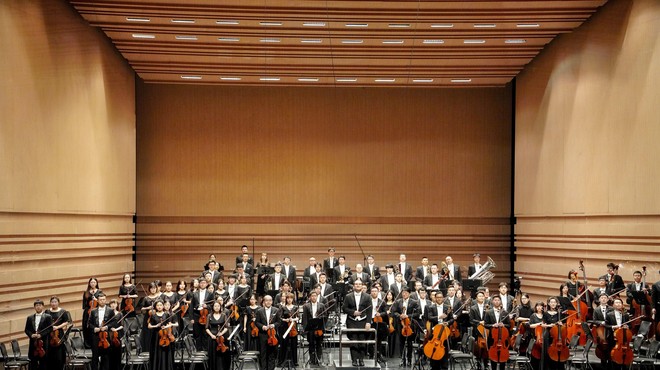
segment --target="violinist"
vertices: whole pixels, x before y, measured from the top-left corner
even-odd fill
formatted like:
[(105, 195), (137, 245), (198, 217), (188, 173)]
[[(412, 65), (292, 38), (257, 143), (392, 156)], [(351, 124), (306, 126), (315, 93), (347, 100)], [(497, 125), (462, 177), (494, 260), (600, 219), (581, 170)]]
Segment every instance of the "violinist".
[(607, 264), (607, 272), (606, 276), (607, 284), (607, 291), (608, 295), (612, 295), (623, 290), (625, 287), (624, 281), (620, 275), (618, 275), (618, 271), (619, 265), (618, 265), (611, 262)]
[[(83, 310), (82, 323), (87, 323), (92, 309), (96, 307), (97, 303), (98, 295), (102, 292), (99, 286), (98, 281), (95, 277), (91, 277), (88, 281), (88, 285), (83, 294), (82, 305)], [(93, 335), (92, 334), (87, 327), (87, 325), (83, 325), (83, 335), (86, 348), (91, 348)]]
[(252, 287), (248, 283), (247, 276), (244, 275), (240, 277), (237, 285), (237, 289), (236, 302), (238, 305), (240, 314), (243, 315), (248, 304), (249, 303), (249, 299), (252, 294)]
[(295, 305), (294, 304), (295, 297), (293, 293), (285, 293), (285, 303), (281, 307), (281, 316), (282, 324), (279, 329), (279, 337), (282, 338), (280, 342), (280, 349), (278, 358), (279, 366), (285, 367), (283, 365), (285, 361), (290, 359), (292, 364), (294, 367), (298, 367), (298, 358), (297, 354), (298, 350), (298, 337), (291, 334), (293, 330), (292, 328), (286, 337), (283, 336), (291, 326), (297, 330), (297, 325), (299, 321), (299, 306)]
[(544, 355), (543, 348), (543, 318), (545, 307), (545, 303), (540, 301), (535, 303), (533, 311), (529, 319), (529, 326), (530, 332), (534, 335), (536, 339), (530, 360), (533, 370), (539, 370), (541, 367), (541, 360)]
[(469, 315), (471, 323), (473, 327), (473, 336), (477, 344), (475, 347), (475, 354), (478, 360), (482, 360), (478, 364), (479, 368), (488, 369), (488, 361), (487, 350), (484, 345), (480, 345), (480, 343), (484, 343), (487, 339), (479, 329), (479, 326), (485, 326), (485, 313), (487, 309), (487, 305), (485, 302), (485, 294), (483, 289), (478, 289), (474, 303), (470, 309)]
[(401, 292), (401, 297), (397, 300), (392, 309), (393, 314), (396, 322), (400, 338), (402, 359), (399, 367), (411, 366), (412, 362), (412, 354), (414, 338), (415, 338), (414, 333), (410, 335), (410, 331), (414, 331), (415, 327), (412, 321), (415, 317), (418, 311), (418, 302), (410, 298), (410, 288), (404, 287)]
[(236, 265), (237, 265), (243, 262), (244, 256), (247, 255), (248, 257), (246, 261), (246, 262), (254, 266), (254, 262), (252, 258), (252, 257), (249, 256), (249, 251), (247, 246), (243, 245), (241, 248), (241, 252), (235, 259), (235, 261)]
[[(629, 322), (631, 318), (629, 314), (624, 310), (623, 301), (619, 298), (615, 298), (613, 301), (613, 310), (607, 313), (605, 320), (605, 326), (609, 331), (608, 338), (610, 338), (610, 348), (615, 346), (613, 333), (618, 329), (621, 328), (629, 329), (627, 322)], [(610, 369), (615, 370), (622, 370), (628, 366), (616, 364), (613, 360), (610, 360)]]
[(172, 307), (177, 304), (177, 298), (176, 294), (173, 290), (173, 283), (170, 281), (166, 281), (165, 286), (165, 290), (161, 295), (161, 300), (166, 301), (168, 301)]
[(121, 310), (126, 314), (133, 316), (135, 316), (135, 306), (137, 303), (138, 294), (137, 292), (137, 288), (132, 282), (131, 275), (127, 273), (123, 275), (122, 282), (120, 286), (118, 295), (121, 300)]
[(170, 370), (174, 369), (174, 354), (175, 350), (174, 341), (168, 336), (172, 335), (172, 328), (178, 326), (178, 321), (171, 319), (171, 313), (166, 312), (164, 301), (159, 299), (154, 304), (155, 310), (148, 320), (148, 328), (152, 333), (152, 341), (150, 353), (151, 370)]
[(154, 303), (160, 296), (156, 282), (151, 282), (148, 287), (147, 296), (142, 298), (140, 306), (140, 311), (143, 315), (142, 328), (140, 335), (140, 342), (143, 351), (148, 352), (151, 348), (152, 343), (151, 330), (148, 330), (148, 326), (149, 318), (152, 314), (154, 307)]
[(257, 299), (256, 295), (252, 294), (249, 298), (249, 302), (245, 309), (245, 313), (243, 316), (243, 326), (245, 350), (250, 351), (259, 351), (258, 330), (255, 323), (256, 312), (259, 307), (257, 304)]
[[(380, 292), (377, 286), (372, 286), (370, 290), (371, 305), (370, 312), (371, 313), (369, 319), (371, 327), (376, 329), (376, 336), (378, 351), (377, 362), (383, 364), (386, 362), (383, 356), (385, 348), (383, 342), (387, 342), (388, 330), (388, 320), (387, 309), (383, 300), (379, 298)], [(369, 347), (368, 352), (369, 352), (368, 357), (373, 357), (373, 349)]]
[(644, 302), (643, 304), (648, 304), (647, 299), (649, 292), (649, 286), (642, 282), (642, 271), (635, 271), (633, 274), (633, 282), (629, 283), (627, 287), (626, 293), (627, 297), (626, 303), (628, 303), (630, 307), (630, 311), (631, 315), (635, 316), (640, 315), (644, 315), (644, 312), (636, 312), (633, 302), (634, 300)]
[(108, 305), (116, 317), (108, 324), (109, 330), (109, 336), (110, 346), (108, 350), (109, 366), (109, 370), (120, 370), (122, 367), (121, 363), (122, 351), (122, 345), (121, 341), (123, 337), (124, 333), (123, 321), (126, 316), (122, 311), (119, 311), (119, 302), (113, 298)]
[(187, 289), (187, 284), (185, 280), (179, 280), (177, 283), (177, 289), (175, 295), (177, 304), (174, 307), (175, 310), (179, 310), (179, 322), (182, 333), (185, 329), (186, 328), (191, 316), (191, 311), (189, 310), (190, 304), (192, 301), (192, 292)]
[(235, 274), (231, 274), (228, 278), (227, 284), (226, 284), (225, 288), (227, 292), (227, 298), (224, 300), (228, 302), (226, 303), (232, 302), (232, 304), (237, 297), (238, 297), (237, 282), (237, 275)]
[[(229, 310), (224, 308), (222, 299), (220, 298), (212, 304), (212, 313), (209, 314), (208, 321), (206, 325), (205, 331), (208, 336), (208, 347), (209, 369), (214, 370), (229, 370), (231, 367), (231, 356), (230, 351), (225, 347), (230, 344), (227, 338), (230, 331), (228, 320)], [(224, 344), (220, 345), (217, 337), (223, 337)]]
[[(395, 280), (396, 275), (394, 271), (394, 265), (390, 264), (388, 264), (384, 267), (386, 268), (386, 273), (381, 276), (380, 281), (381, 285), (385, 291), (389, 291), (391, 286), (396, 283), (396, 278)], [(398, 294), (392, 294), (395, 296)]]
[(281, 273), (282, 269), (282, 265), (279, 263), (277, 263), (274, 268), (274, 273), (270, 275), (266, 283), (266, 293), (270, 295), (275, 294), (280, 291), (281, 286), (283, 285), (287, 278)]
[[(499, 295), (495, 295), (491, 298), (492, 308), (486, 311), (484, 321), (485, 327), (490, 330), (495, 329), (500, 329), (498, 335), (495, 339), (493, 335), (489, 336), (488, 341), (489, 341), (488, 345), (491, 351), (497, 353), (499, 349), (499, 353), (500, 356), (490, 357), (492, 370), (497, 370), (499, 365), (499, 370), (505, 370), (506, 365), (508, 358), (509, 345), (508, 344), (508, 332), (509, 327), (508, 312), (502, 307), (501, 296)], [(504, 356), (504, 351), (506, 351), (506, 356)], [(504, 358), (503, 362), (500, 360)], [(501, 330), (504, 328), (507, 330)]]
[(406, 284), (403, 278), (403, 274), (399, 272), (395, 274), (395, 283), (390, 286), (389, 289), (393, 294), (395, 296), (400, 296), (403, 290), (406, 286)]
[(386, 315), (388, 319), (387, 323), (388, 335), (387, 339), (388, 345), (388, 351), (387, 356), (392, 357), (397, 346), (398, 342), (398, 334), (396, 331), (396, 326), (394, 322), (394, 318), (392, 312), (393, 307), (396, 302), (395, 297), (392, 291), (386, 291), (383, 305), (385, 309)]
[(444, 290), (447, 288), (446, 281), (443, 280), (443, 276), (438, 272), (438, 265), (434, 263), (430, 267), (430, 271), (423, 280), (423, 286), (428, 290)]
[(277, 352), (279, 348), (279, 341), (276, 334), (278, 329), (281, 324), (280, 315), (280, 310), (273, 306), (273, 299), (269, 294), (263, 297), (263, 306), (256, 311), (255, 324), (259, 329), (260, 351), (260, 368), (263, 370), (274, 370), (277, 363)]
[(303, 305), (303, 324), (304, 330), (307, 334), (307, 338), (309, 345), (310, 365), (319, 365), (322, 357), (322, 346), (324, 327), (324, 316), (326, 313), (326, 306), (322, 303), (318, 302), (319, 295), (316, 291), (312, 290), (309, 295), (309, 301)]
[(65, 334), (67, 327), (73, 323), (69, 312), (59, 306), (61, 300), (56, 296), (52, 296), (50, 299), (50, 308), (44, 312), (52, 317), (53, 325), (52, 330), (50, 334), (49, 347), (47, 355), (47, 360), (53, 369), (63, 369), (66, 361), (66, 353), (65, 346), (63, 344), (66, 339)]
[(49, 360), (46, 356), (48, 349), (49, 343), (48, 339), (51, 331), (53, 322), (51, 316), (44, 312), (44, 302), (38, 298), (33, 304), (35, 313), (27, 317), (25, 327), (25, 334), (30, 339), (28, 357), (30, 361), (30, 370), (45, 370)]
[(104, 293), (100, 293), (97, 295), (98, 307), (92, 310), (88, 323), (88, 327), (93, 334), (91, 351), (92, 349), (92, 369), (109, 370), (109, 350), (110, 346), (108, 333), (110, 320), (114, 317), (114, 312), (110, 307), (106, 306), (106, 297)]
[(214, 300), (214, 298), (209, 296), (207, 289), (207, 284), (206, 280), (200, 280), (199, 285), (199, 290), (193, 293), (193, 297), (191, 302), (193, 329), (193, 336), (196, 340), (196, 346), (198, 351), (205, 350), (208, 346), (208, 336), (203, 335), (205, 328), (207, 316), (200, 324), (200, 319), (204, 316), (203, 314), (208, 315), (208, 311), (212, 308), (211, 304)]
[[(369, 322), (368, 318), (370, 311), (371, 299), (369, 295), (363, 292), (363, 284), (361, 280), (354, 281), (353, 291), (347, 294), (343, 300), (342, 311), (347, 315), (346, 326), (349, 329), (356, 329), (354, 328), (364, 329)], [(365, 366), (363, 361), (366, 351), (365, 344), (352, 344), (350, 347), (352, 363), (353, 366)], [(348, 333), (349, 340), (365, 340), (366, 336), (362, 333)]]
[[(415, 318), (419, 324), (419, 328), (427, 328), (429, 332), (432, 327), (427, 325), (428, 319), (428, 309), (432, 304), (431, 300), (427, 298), (427, 293), (425, 289), (421, 288), (415, 293), (417, 293), (415, 298), (413, 298), (412, 293), (410, 297), (416, 300), (418, 304), (418, 309)], [(420, 329), (420, 336), (425, 335)]]
[(274, 299), (274, 305), (278, 306), (278, 308), (282, 308), (281, 307), (285, 302), (285, 297), (287, 294), (292, 292), (292, 288), (290, 283), (287, 281), (285, 279), (281, 286), (281, 292), (277, 293)]
[[(565, 324), (560, 320), (561, 310), (557, 297), (550, 297), (547, 302), (547, 309), (543, 317), (543, 327), (547, 328), (551, 328), (556, 325), (561, 329)], [(555, 361), (547, 356), (544, 359), (547, 368), (551, 370), (564, 370), (564, 363), (560, 361)], [(546, 331), (544, 334), (543, 342), (546, 349), (551, 343), (550, 331)]]

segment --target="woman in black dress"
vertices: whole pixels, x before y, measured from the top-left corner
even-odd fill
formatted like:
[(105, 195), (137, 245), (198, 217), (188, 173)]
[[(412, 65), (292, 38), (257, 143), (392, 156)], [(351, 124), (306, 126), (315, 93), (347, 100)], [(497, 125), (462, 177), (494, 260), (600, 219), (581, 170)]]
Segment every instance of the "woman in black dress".
[(530, 330), (528, 330), (528, 323), (531, 317), (534, 312), (530, 304), (530, 299), (528, 293), (522, 293), (520, 297), (520, 303), (517, 308), (517, 316), (515, 320), (516, 327), (518, 332), (522, 331), (523, 332), (519, 349), (519, 353), (525, 354), (528, 343), (532, 336), (530, 334)]
[[(246, 306), (245, 313), (243, 317), (243, 331), (245, 335), (244, 340), (245, 345), (244, 349), (250, 351), (258, 351), (259, 347), (258, 328), (255, 326), (253, 327), (256, 317), (256, 312), (259, 307), (257, 304), (257, 299), (254, 294), (249, 297), (249, 304), (250, 305)], [(255, 327), (258, 330), (254, 331)]]
[(102, 292), (99, 286), (98, 281), (95, 277), (91, 277), (88, 281), (87, 287), (83, 295), (82, 304), (83, 312), (82, 323), (84, 323), (83, 328), (83, 336), (86, 348), (91, 348), (93, 335), (92, 330), (88, 328), (86, 324), (89, 320), (89, 316), (92, 310), (97, 307), (98, 295)]
[(174, 356), (175, 348), (174, 341), (167, 340), (166, 331), (171, 331), (178, 326), (177, 321), (171, 317), (169, 313), (165, 311), (165, 306), (162, 300), (155, 301), (155, 310), (149, 319), (148, 328), (151, 331), (152, 341), (150, 353), (150, 370), (170, 370), (174, 369)]
[[(531, 336), (535, 337), (536, 341), (534, 345), (536, 349), (532, 352), (531, 361), (532, 368), (535, 370), (540, 370), (540, 360), (544, 354), (542, 341), (543, 337), (543, 320), (545, 305), (544, 303), (539, 301), (535, 305), (532, 314), (528, 323), (529, 327), (529, 331)], [(541, 334), (537, 335), (536, 329), (540, 327)]]
[(124, 335), (124, 329), (123, 325), (125, 316), (123, 312), (119, 311), (119, 302), (114, 299), (110, 301), (109, 306), (113, 311), (115, 315), (112, 320), (109, 326), (110, 333), (109, 336), (110, 346), (108, 350), (109, 366), (109, 370), (119, 370), (123, 367), (121, 366), (122, 348), (122, 343), (121, 341)]
[(187, 283), (183, 280), (179, 280), (177, 284), (176, 299), (177, 303), (173, 309), (178, 310), (179, 320), (179, 330), (184, 334), (189, 323), (191, 318), (191, 311), (189, 310), (189, 306), (192, 300), (192, 292), (188, 291), (187, 287)]
[(138, 294), (137, 293), (137, 287), (132, 283), (131, 274), (124, 274), (122, 281), (122, 284), (119, 288), (119, 297), (121, 300), (121, 310), (125, 316), (135, 316), (135, 306), (137, 303)]
[[(257, 276), (256, 292), (259, 297), (263, 297), (265, 293), (265, 284), (269, 274), (261, 274)], [(271, 263), (269, 262), (268, 258), (268, 254), (264, 252), (261, 256), (260, 260), (256, 264), (255, 271), (258, 271), (259, 267), (273, 267)]]
[(158, 299), (160, 295), (156, 284), (152, 282), (149, 285), (148, 291), (148, 295), (142, 299), (140, 307), (141, 307), (141, 312), (143, 316), (142, 323), (142, 329), (140, 333), (140, 342), (143, 351), (148, 352), (150, 351), (152, 342), (152, 336), (151, 338), (152, 331), (148, 327), (150, 317), (153, 315), (154, 304)]
[(176, 294), (173, 290), (173, 285), (171, 281), (167, 281), (165, 284), (165, 290), (161, 295), (161, 299), (164, 301), (169, 301), (171, 305), (171, 308), (175, 306), (177, 302), (177, 298)]
[(389, 322), (392, 317), (392, 306), (395, 304), (393, 292), (390, 289), (385, 296), (385, 301), (383, 304), (386, 309), (388, 324), (388, 357), (393, 357), (398, 340), (398, 334), (396, 330), (392, 331), (391, 328), (397, 324), (393, 322)]
[(67, 328), (72, 322), (69, 312), (59, 307), (60, 300), (56, 295), (50, 298), (50, 309), (46, 310), (45, 313), (51, 316), (53, 323), (52, 331), (50, 334), (47, 356), (47, 361), (49, 369), (55, 370), (59, 370), (63, 369), (66, 361), (66, 352), (64, 344), (64, 335)]
[[(559, 311), (563, 309), (559, 306), (559, 300), (555, 297), (550, 297), (548, 300), (547, 309), (543, 316), (543, 326), (547, 328), (551, 328), (556, 325), (562, 326), (561, 318), (563, 315)], [(564, 362), (553, 361), (547, 354), (547, 350), (545, 350), (546, 356), (544, 359), (546, 365), (545, 367), (551, 370), (564, 370)], [(546, 330), (544, 336), (544, 345), (546, 348), (553, 343), (551, 343), (550, 330)]]
[[(230, 312), (224, 308), (222, 298), (218, 298), (216, 302), (213, 303), (211, 315), (209, 314), (205, 332), (210, 338), (208, 346), (209, 368), (211, 370), (229, 370), (231, 366), (231, 356), (229, 348), (229, 341), (227, 337), (230, 331), (228, 316)], [(224, 338), (224, 345), (227, 347), (223, 353), (220, 348), (217, 338), (221, 336)]]
[(298, 312), (299, 308), (294, 302), (295, 297), (293, 293), (284, 294), (285, 303), (281, 306), (282, 312), (282, 324), (279, 329), (279, 336), (281, 338), (279, 353), (279, 363), (282, 364), (287, 360), (291, 360), (291, 366), (298, 366), (297, 348), (298, 338), (297, 336), (292, 336), (290, 331), (285, 339), (284, 335), (292, 324), (297, 329), (297, 323), (300, 321)]

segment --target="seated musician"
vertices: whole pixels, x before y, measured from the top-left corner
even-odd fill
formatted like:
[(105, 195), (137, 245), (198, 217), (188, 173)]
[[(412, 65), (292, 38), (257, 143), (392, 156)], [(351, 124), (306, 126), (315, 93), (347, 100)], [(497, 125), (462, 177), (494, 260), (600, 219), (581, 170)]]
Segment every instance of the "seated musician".
[(310, 365), (319, 365), (322, 358), (322, 345), (324, 329), (324, 318), (326, 314), (326, 306), (318, 301), (319, 294), (315, 291), (311, 291), (309, 297), (309, 302), (303, 305), (303, 326), (304, 330), (307, 334), (307, 338), (309, 345)]

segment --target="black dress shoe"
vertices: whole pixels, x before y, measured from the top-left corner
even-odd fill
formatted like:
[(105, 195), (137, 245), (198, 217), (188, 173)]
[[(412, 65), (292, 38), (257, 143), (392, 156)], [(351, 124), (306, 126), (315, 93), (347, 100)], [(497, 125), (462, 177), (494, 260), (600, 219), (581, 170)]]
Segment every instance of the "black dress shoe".
[(407, 365), (409, 367), (412, 365), (411, 360), (408, 360)]
[(405, 367), (405, 361), (401, 361), (399, 365), (399, 367)]
[(359, 364), (357, 365), (361, 366), (365, 366), (364, 361), (361, 359), (359, 359), (358, 362)]
[(358, 363), (358, 361), (356, 360), (352, 360), (352, 366), (356, 367), (359, 366)]

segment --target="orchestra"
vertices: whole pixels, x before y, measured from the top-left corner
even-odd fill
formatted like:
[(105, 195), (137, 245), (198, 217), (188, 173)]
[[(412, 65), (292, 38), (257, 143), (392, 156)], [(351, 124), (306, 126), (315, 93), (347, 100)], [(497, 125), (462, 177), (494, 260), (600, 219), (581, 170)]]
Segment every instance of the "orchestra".
[[(577, 269), (570, 269), (554, 295), (532, 306), (529, 294), (523, 292), (519, 280), (499, 283), (497, 293), (491, 296), (485, 283), (471, 288), (471, 280), (492, 280), (493, 261), (482, 264), (480, 253), (473, 254), (473, 263), (462, 268), (448, 255), (438, 264), (425, 256), (414, 270), (401, 253), (397, 263), (388, 263), (381, 272), (372, 254), (364, 257), (365, 264), (357, 263), (351, 270), (344, 255), (335, 256), (335, 248), (328, 248), (328, 257), (320, 264), (313, 256), (300, 275), (288, 255), (272, 264), (264, 252), (255, 266), (250, 256), (243, 247), (234, 270), (226, 276), (218, 269), (221, 265), (212, 254), (198, 278), (164, 282), (134, 283), (131, 274), (123, 274), (116, 298), (106, 297), (95, 277), (90, 277), (83, 293), (83, 323), (81, 332), (85, 347), (91, 349), (92, 369), (115, 370), (122, 367), (123, 342), (130, 336), (140, 343), (141, 351), (148, 353), (152, 369), (167, 370), (174, 368), (174, 353), (188, 336), (194, 345), (193, 350), (207, 353), (210, 369), (230, 370), (236, 355), (244, 351), (258, 351), (261, 369), (324, 365), (324, 341), (333, 340), (340, 326), (350, 329), (375, 329), (375, 345), (362, 343), (370, 336), (358, 331), (346, 332), (353, 366), (362, 367), (367, 357), (384, 366), (390, 358), (400, 358), (400, 367), (430, 366), (432, 370), (447, 369), (450, 351), (463, 350), (462, 337), (472, 335), (472, 351), (477, 369), (501, 370), (506, 366), (511, 349), (524, 356), (528, 348), (533, 369), (563, 370), (565, 366), (570, 339), (576, 335), (581, 346), (589, 339), (604, 369), (622, 369), (631, 364), (630, 339), (634, 336), (660, 339), (660, 325), (657, 310), (660, 306), (660, 282), (646, 284), (646, 266), (632, 271), (630, 283), (626, 284), (617, 264), (609, 263), (594, 289), (588, 283), (582, 260)], [(60, 298), (53, 296), (46, 312), (40, 299), (34, 302), (35, 313), (26, 320), (26, 334), (30, 340), (30, 367), (61, 369), (66, 363), (67, 354), (64, 344), (74, 326), (70, 313), (60, 306)], [(309, 351), (298, 351), (302, 345)]]

